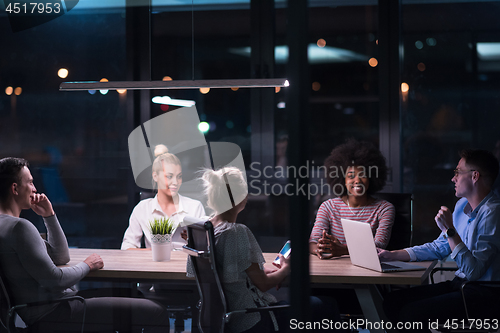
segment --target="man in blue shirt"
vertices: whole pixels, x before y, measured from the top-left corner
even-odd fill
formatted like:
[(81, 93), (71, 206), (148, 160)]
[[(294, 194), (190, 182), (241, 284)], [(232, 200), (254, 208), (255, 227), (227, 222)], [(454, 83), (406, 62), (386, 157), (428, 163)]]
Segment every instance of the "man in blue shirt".
[[(384, 309), (391, 322), (423, 322), (424, 331), (428, 331), (428, 322), (438, 320), (441, 325), (447, 320), (459, 320), (467, 318), (459, 286), (465, 281), (500, 281), (500, 200), (491, 189), (499, 172), (499, 163), (492, 153), (484, 150), (465, 150), (460, 153), (461, 157), (452, 180), (455, 185), (456, 196), (462, 198), (457, 202), (453, 212), (443, 205), (434, 219), (442, 232), (438, 238), (432, 242), (422, 245), (395, 251), (382, 251), (378, 254), (382, 259), (409, 261), (418, 261), (442, 259), (450, 255), (457, 265), (456, 277), (451, 281), (411, 288), (390, 293), (385, 299)], [(498, 308), (492, 311), (492, 305), (497, 304), (500, 297), (500, 288), (481, 286), (467, 286), (464, 290), (467, 301), (473, 304), (474, 312), (469, 314), (469, 318), (479, 318), (500, 319)]]

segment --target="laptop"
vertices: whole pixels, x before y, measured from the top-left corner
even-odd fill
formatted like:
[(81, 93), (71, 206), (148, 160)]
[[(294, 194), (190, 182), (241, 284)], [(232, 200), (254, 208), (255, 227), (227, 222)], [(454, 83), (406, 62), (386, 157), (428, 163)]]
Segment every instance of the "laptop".
[(369, 223), (354, 221), (346, 219), (341, 219), (342, 224), (352, 265), (354, 265), (384, 273), (387, 272), (392, 272), (418, 270), (425, 270), (425, 267), (420, 266), (400, 261), (381, 262), (379, 258), (373, 237), (371, 227)]

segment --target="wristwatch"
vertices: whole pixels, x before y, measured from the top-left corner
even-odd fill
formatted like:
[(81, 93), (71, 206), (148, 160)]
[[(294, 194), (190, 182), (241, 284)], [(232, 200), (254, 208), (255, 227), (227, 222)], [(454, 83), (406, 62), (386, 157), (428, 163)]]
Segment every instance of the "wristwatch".
[(448, 228), (445, 233), (446, 238), (448, 238), (452, 237), (456, 234), (456, 230), (452, 227), (450, 228)]

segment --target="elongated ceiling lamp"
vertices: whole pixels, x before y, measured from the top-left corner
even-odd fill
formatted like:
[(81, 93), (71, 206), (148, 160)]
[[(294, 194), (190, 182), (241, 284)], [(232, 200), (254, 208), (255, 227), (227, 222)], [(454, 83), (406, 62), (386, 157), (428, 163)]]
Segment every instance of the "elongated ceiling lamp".
[(277, 87), (289, 87), (289, 82), (285, 79), (234, 79), (230, 80), (183, 80), (161, 81), (116, 81), (104, 82), (94, 81), (72, 82), (63, 82), (60, 86), (60, 91), (98, 90), (116, 90), (120, 89), (135, 90), (171, 89), (188, 89), (211, 88), (254, 88)]
[[(192, 0), (192, 80), (153, 81), (114, 81), (108, 82), (92, 81), (70, 82), (61, 82), (59, 90), (63, 91), (98, 90), (117, 90), (121, 89), (134, 90), (174, 89), (188, 89), (211, 88), (256, 88), (279, 87), (289, 87), (289, 81), (283, 78), (277, 79), (272, 78), (267, 79), (263, 78), (257, 79), (240, 79), (218, 80), (194, 80), (194, 0)], [(152, 6), (151, 0), (148, 3), (150, 14)], [(150, 46), (150, 58), (151, 56), (151, 44)]]

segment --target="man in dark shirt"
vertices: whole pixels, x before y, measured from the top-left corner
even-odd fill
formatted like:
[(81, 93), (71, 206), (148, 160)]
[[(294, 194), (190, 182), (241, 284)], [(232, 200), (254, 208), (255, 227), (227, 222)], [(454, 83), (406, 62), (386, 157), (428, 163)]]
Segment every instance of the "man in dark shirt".
[[(73, 286), (91, 271), (102, 268), (104, 264), (99, 255), (93, 254), (82, 262), (72, 267), (57, 267), (70, 261), (67, 241), (55, 214), (51, 203), (45, 195), (37, 193), (26, 159), (10, 158), (0, 159), (0, 268), (2, 277), (11, 293), (14, 305), (59, 298), (78, 294)], [(86, 314), (85, 319), (86, 331), (94, 329), (98, 331), (107, 330), (126, 332), (141, 332), (144, 327), (144, 332), (168, 332), (169, 324), (167, 310), (161, 305), (153, 301), (142, 299), (106, 297), (86, 299)], [(39, 329), (45, 333), (53, 322), (74, 323), (81, 322), (85, 311), (83, 304), (78, 300), (19, 309), (19, 315), (29, 325)], [(22, 209), (31, 209), (37, 214), (43, 217), (47, 230), (47, 241), (41, 238), (35, 226), (27, 220), (19, 217)], [(124, 325), (114, 319), (121, 314), (128, 319)]]

